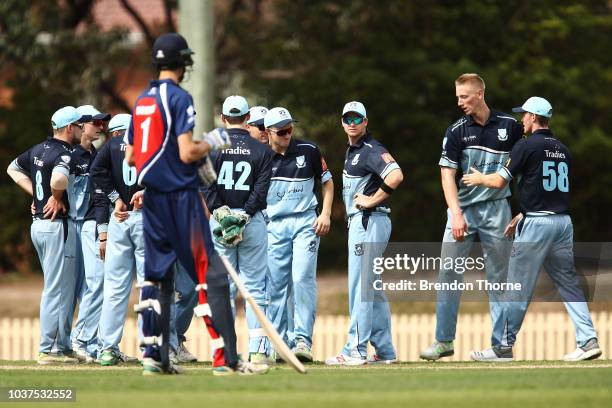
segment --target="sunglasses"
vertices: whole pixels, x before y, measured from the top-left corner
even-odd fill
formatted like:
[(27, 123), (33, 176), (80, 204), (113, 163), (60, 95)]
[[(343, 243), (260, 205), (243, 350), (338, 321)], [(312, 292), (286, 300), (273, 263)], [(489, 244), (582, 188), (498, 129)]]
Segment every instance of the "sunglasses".
[(262, 124), (258, 124), (260, 125), (255, 125), (258, 129), (260, 132), (264, 132), (266, 129), (264, 125)]
[(103, 127), (104, 123), (104, 121), (99, 119), (100, 120), (93, 120), (92, 123), (94, 126), (99, 127)]
[(81, 129), (83, 129), (84, 125), (82, 123), (78, 123), (74, 122), (76, 123), (71, 123), (71, 125), (77, 127)]
[(294, 128), (290, 127), (289, 128), (276, 131), (271, 131), (274, 133), (279, 136), (285, 136), (291, 134), (293, 129)]
[(343, 117), (342, 120), (344, 124), (350, 125), (354, 124), (355, 125), (359, 125), (363, 123), (364, 119), (363, 117)]

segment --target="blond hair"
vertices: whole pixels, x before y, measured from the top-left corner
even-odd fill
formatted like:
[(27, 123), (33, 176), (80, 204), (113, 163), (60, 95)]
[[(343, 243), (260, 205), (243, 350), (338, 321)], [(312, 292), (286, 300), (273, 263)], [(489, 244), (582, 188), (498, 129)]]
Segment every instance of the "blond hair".
[(485, 83), (483, 79), (478, 74), (474, 73), (465, 73), (461, 75), (455, 80), (455, 85), (462, 85), (468, 83), (470, 83), (476, 87), (476, 88), (484, 90), (485, 88)]

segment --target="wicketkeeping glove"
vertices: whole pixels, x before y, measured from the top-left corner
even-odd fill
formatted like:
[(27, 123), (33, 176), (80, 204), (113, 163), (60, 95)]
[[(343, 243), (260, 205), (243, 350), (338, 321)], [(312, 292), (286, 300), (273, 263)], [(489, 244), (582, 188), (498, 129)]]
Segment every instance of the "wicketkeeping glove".
[(203, 135), (203, 140), (210, 145), (212, 150), (222, 150), (231, 147), (231, 141), (230, 136), (226, 129), (222, 128), (216, 128), (211, 131)]
[(201, 180), (205, 186), (209, 186), (217, 180), (217, 174), (213, 166), (212, 161), (209, 156), (204, 156), (198, 163), (198, 174)]
[(223, 206), (213, 211), (213, 217), (220, 225), (213, 230), (213, 235), (216, 241), (227, 247), (232, 247), (237, 245), (242, 239), (242, 235), (245, 227), (250, 221), (250, 216), (240, 212), (234, 212), (227, 206)]

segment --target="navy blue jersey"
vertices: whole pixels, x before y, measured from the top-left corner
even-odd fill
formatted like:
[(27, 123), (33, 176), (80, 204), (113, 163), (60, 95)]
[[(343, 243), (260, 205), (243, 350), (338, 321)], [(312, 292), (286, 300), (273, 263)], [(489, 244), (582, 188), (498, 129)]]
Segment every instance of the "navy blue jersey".
[[(68, 179), (70, 176), (70, 168), (71, 156), (73, 148), (70, 144), (55, 138), (50, 138), (45, 141), (32, 147), (29, 150), (18, 156), (14, 163), (23, 173), (28, 175), (32, 181), (33, 197), (35, 209), (35, 217), (44, 218), (43, 212), (43, 208), (52, 194), (50, 185), (52, 172), (58, 172), (64, 174)], [(68, 196), (65, 190), (62, 199), (65, 205), (69, 208)], [(64, 218), (67, 214), (60, 213), (57, 217)]]
[(92, 144), (90, 153), (80, 145), (76, 145), (73, 150), (71, 162), (70, 166), (71, 170), (69, 187), (67, 188), (70, 205), (69, 217), (75, 220), (86, 220), (95, 219), (95, 211), (93, 185), (90, 178), (90, 166), (96, 156), (96, 149)]
[[(400, 168), (395, 160), (381, 143), (372, 138), (369, 132), (356, 143), (356, 144), (349, 146), (346, 153), (343, 174), (343, 187), (342, 194), (345, 205), (347, 216), (352, 216), (360, 211), (354, 205), (353, 198), (356, 193), (363, 194), (369, 196), (375, 193), (381, 186), (385, 177), (392, 171)], [(377, 206), (376, 210), (386, 212), (391, 211), (384, 200)]]
[(266, 202), (271, 176), (272, 150), (267, 146), (252, 138), (247, 130), (241, 129), (228, 129), (232, 145), (229, 149), (212, 152), (209, 156), (218, 175), (217, 181), (210, 186), (204, 188), (207, 206), (211, 212), (224, 205), (234, 209), (244, 209), (247, 214), (252, 215), (266, 208)]
[(178, 136), (193, 130), (195, 121), (195, 112), (191, 95), (170, 79), (151, 81), (149, 87), (137, 99), (132, 115), (132, 120), (125, 136), (125, 141), (133, 146), (134, 157), (138, 174), (138, 183), (149, 188), (159, 191), (168, 192), (184, 189), (197, 189), (199, 185), (199, 180), (196, 163), (186, 164), (180, 160), (178, 144)]
[(137, 172), (135, 167), (130, 167), (125, 158), (126, 145), (121, 137), (113, 138), (101, 149), (93, 163), (91, 172), (95, 188), (100, 191), (113, 203), (119, 198), (125, 203), (130, 211), (134, 208), (130, 203), (132, 197), (134, 193), (143, 189), (143, 187), (137, 184)]
[(292, 138), (285, 154), (275, 153), (272, 160), (272, 176), (267, 198), (267, 206), (266, 213), (270, 219), (303, 212), (315, 208), (318, 204), (315, 192), (316, 181), (320, 180), (322, 184), (332, 178), (325, 161), (316, 145), (310, 142)]
[(500, 171), (500, 175), (508, 181), (515, 177), (519, 176), (519, 200), (521, 211), (527, 215), (565, 214), (569, 213), (571, 157), (570, 151), (565, 145), (555, 138), (549, 129), (540, 129), (527, 138), (522, 140), (515, 145), (506, 164)]
[(469, 187), (460, 182), (461, 176), (468, 173), (471, 166), (485, 174), (494, 173), (500, 170), (508, 158), (512, 147), (523, 137), (523, 126), (511, 116), (502, 112), (491, 111), (490, 116), (484, 126), (478, 124), (467, 114), (447, 128), (442, 145), (442, 153), (439, 162), (439, 166), (457, 169), (458, 196), (460, 205), (463, 208), (478, 202), (502, 199), (510, 196), (510, 190), (508, 186), (502, 189), (492, 189), (481, 186)]

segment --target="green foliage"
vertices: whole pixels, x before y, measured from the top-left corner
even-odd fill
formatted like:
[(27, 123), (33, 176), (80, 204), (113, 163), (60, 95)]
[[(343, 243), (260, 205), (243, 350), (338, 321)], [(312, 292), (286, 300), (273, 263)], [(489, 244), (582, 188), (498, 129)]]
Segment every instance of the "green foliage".
[[(368, 111), (370, 130), (385, 144), (403, 168), (406, 179), (392, 198), (393, 241), (439, 241), (446, 221), (445, 206), (440, 185), (438, 162), (443, 134), (447, 126), (461, 116), (455, 98), (453, 80), (463, 72), (479, 72), (487, 82), (486, 98), (491, 107), (507, 112), (534, 94), (551, 100), (555, 112), (551, 126), (556, 135), (569, 146), (575, 156), (572, 192), (573, 216), (577, 241), (611, 240), (612, 220), (607, 211), (612, 199), (612, 174), (608, 163), (612, 153), (610, 107), (612, 103), (612, 54), (610, 48), (612, 21), (610, 1), (602, 0), (571, 1), (485, 0), (380, 1), (350, 0), (245, 0), (231, 2), (229, 13), (218, 20), (218, 81), (220, 88), (243, 80), (242, 87), (259, 104), (287, 107), (300, 122), (300, 135), (321, 145), (333, 174), (336, 188), (332, 232), (321, 244), (320, 267), (346, 265), (346, 231), (340, 191), (346, 139), (339, 122), (343, 103), (355, 99), (364, 102)], [(0, 164), (5, 167), (16, 155), (49, 134), (49, 117), (60, 105), (90, 102), (104, 84), (112, 84), (114, 68), (123, 60), (119, 32), (101, 33), (92, 25), (86, 12), (80, 17), (88, 29), (75, 30), (77, 18), (65, 9), (74, 2), (3, 0), (0, 4), (0, 70), (6, 85), (15, 92), (12, 107), (0, 109)], [(6, 178), (0, 183), (0, 200), (3, 227), (0, 231), (0, 249), (3, 253), (0, 268), (15, 267), (16, 245), (28, 236), (28, 199)]]
[[(575, 172), (572, 193), (577, 241), (611, 240), (612, 220), (606, 213), (612, 197), (608, 159), (611, 155), (609, 107), (612, 103), (611, 83), (612, 79), (610, 44), (612, 19), (608, 1), (573, 2), (569, 1), (430, 1), (312, 1), (276, 0), (274, 9), (280, 16), (258, 28), (263, 39), (243, 49), (250, 61), (245, 84), (253, 93), (263, 95), (268, 104), (286, 106), (299, 121), (303, 136), (320, 143), (335, 177), (337, 202), (341, 199), (341, 177), (346, 139), (340, 124), (340, 112), (344, 103), (354, 99), (364, 102), (368, 111), (370, 129), (389, 149), (404, 170), (406, 181), (392, 197), (393, 241), (439, 241), (446, 219), (438, 163), (444, 129), (461, 115), (454, 96), (454, 79), (464, 72), (479, 72), (487, 83), (486, 99), (492, 108), (507, 112), (532, 95), (541, 95), (552, 101), (555, 111), (551, 129), (574, 151)], [(323, 265), (327, 265), (347, 250), (341, 210), (335, 213), (333, 233), (321, 245)]]

